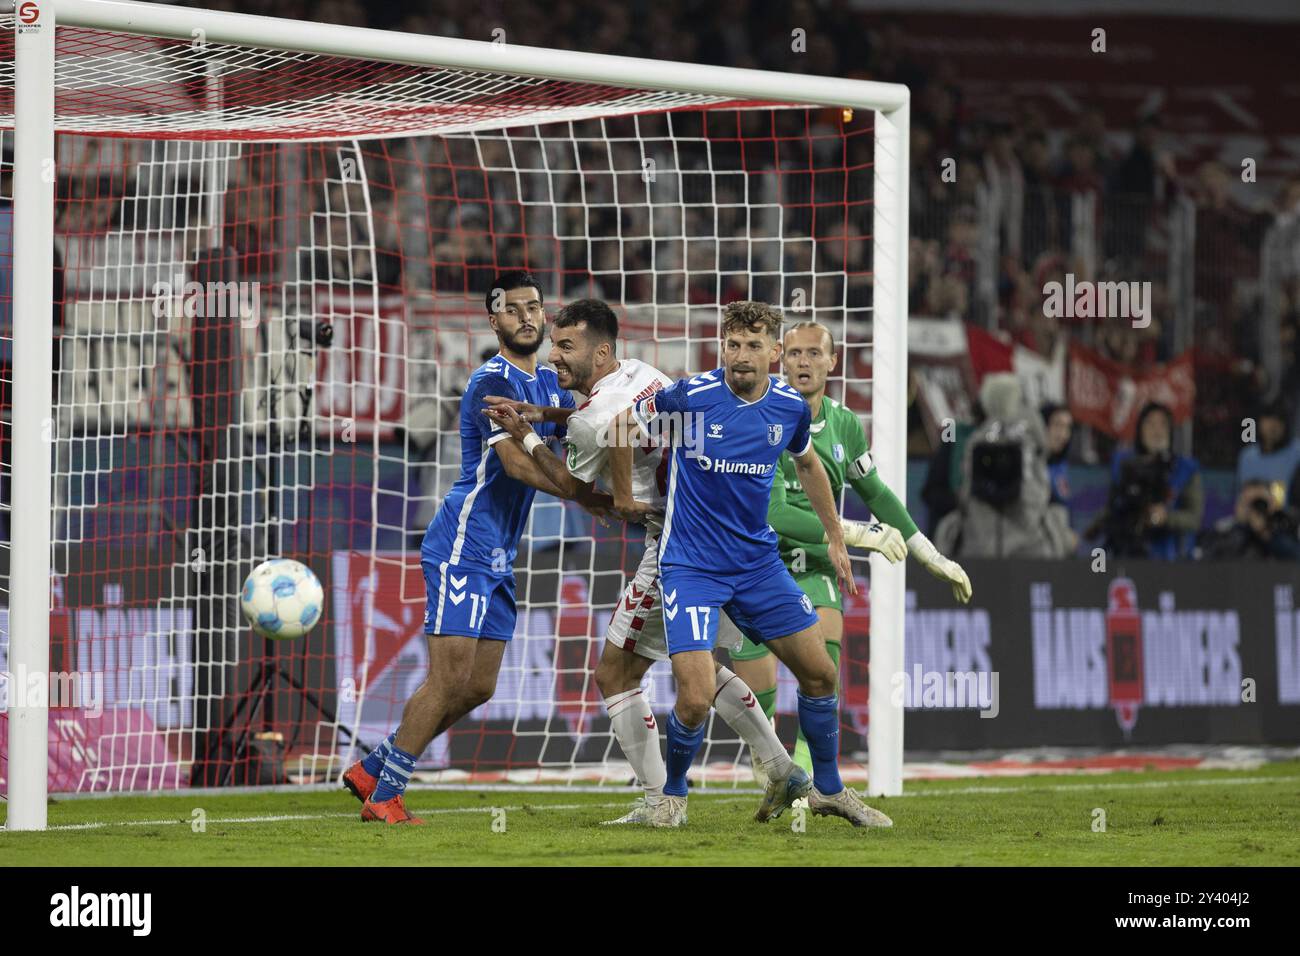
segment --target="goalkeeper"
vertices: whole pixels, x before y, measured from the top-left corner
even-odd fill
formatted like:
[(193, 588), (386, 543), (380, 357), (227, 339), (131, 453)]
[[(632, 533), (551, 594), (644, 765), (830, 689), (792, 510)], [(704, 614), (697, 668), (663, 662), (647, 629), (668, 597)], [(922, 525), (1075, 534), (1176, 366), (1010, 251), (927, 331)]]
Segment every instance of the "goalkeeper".
[[(968, 602), (973, 591), (968, 577), (959, 565), (943, 556), (917, 527), (904, 506), (881, 479), (869, 455), (868, 443), (861, 422), (854, 412), (825, 394), (826, 382), (838, 359), (830, 331), (818, 322), (802, 322), (790, 328), (784, 338), (783, 366), (787, 382), (802, 395), (812, 410), (812, 444), (822, 462), (837, 500), (847, 480), (880, 524), (842, 520), (846, 545), (879, 551), (893, 564), (911, 552), (933, 575), (950, 583), (956, 600)], [(828, 652), (838, 669), (843, 631), (842, 601), (835, 570), (830, 561), (823, 527), (799, 483), (793, 460), (787, 452), (780, 459), (769, 505), (768, 522), (778, 535), (781, 557), (799, 586), (811, 600), (820, 618)], [(777, 690), (776, 661), (768, 649), (745, 638), (741, 648), (731, 654), (735, 672), (751, 686), (769, 720), (775, 715)], [(801, 732), (793, 755), (797, 764), (811, 775), (813, 761)]]

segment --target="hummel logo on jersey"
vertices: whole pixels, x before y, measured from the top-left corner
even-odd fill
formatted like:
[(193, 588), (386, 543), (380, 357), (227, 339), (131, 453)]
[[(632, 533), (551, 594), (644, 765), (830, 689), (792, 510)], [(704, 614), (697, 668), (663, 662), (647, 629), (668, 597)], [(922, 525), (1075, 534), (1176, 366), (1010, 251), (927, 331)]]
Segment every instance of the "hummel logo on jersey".
[(550, 392), (550, 402), (551, 406), (559, 406), (559, 398), (558, 393), (554, 392)]
[(769, 445), (775, 446), (780, 443), (783, 431), (783, 425), (778, 423), (768, 425), (768, 437)]
[(644, 593), (640, 588), (639, 590), (634, 583), (629, 586), (628, 594), (624, 602), (625, 608), (630, 611), (635, 610), (636, 605)]
[(663, 596), (664, 600), (664, 614), (670, 621), (674, 619), (678, 612), (678, 608), (674, 606), (676, 598), (677, 590), (670, 592), (665, 592)]
[(718, 438), (722, 436), (723, 425), (719, 423), (714, 423), (709, 426), (709, 437), (714, 438)]
[(813, 607), (810, 598), (806, 594), (801, 597), (801, 607), (809, 614), (813, 613)]
[(452, 592), (449, 596), (453, 604), (457, 606), (463, 602), (465, 597), (463, 589), (467, 582), (467, 576), (463, 576), (459, 578), (453, 575), (449, 575), (449, 580), (452, 588)]

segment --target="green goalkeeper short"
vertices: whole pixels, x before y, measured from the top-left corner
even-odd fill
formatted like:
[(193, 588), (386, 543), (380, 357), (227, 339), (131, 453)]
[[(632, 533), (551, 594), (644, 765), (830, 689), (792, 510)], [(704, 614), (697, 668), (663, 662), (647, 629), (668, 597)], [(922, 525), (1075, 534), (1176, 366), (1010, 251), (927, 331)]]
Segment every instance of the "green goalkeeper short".
[[(800, 589), (810, 598), (814, 608), (827, 607), (842, 612), (842, 599), (834, 567), (828, 563), (822, 565), (820, 563), (800, 573), (791, 572)], [(766, 646), (757, 644), (744, 637), (740, 649), (730, 651), (731, 659), (743, 661), (761, 659), (771, 653)]]

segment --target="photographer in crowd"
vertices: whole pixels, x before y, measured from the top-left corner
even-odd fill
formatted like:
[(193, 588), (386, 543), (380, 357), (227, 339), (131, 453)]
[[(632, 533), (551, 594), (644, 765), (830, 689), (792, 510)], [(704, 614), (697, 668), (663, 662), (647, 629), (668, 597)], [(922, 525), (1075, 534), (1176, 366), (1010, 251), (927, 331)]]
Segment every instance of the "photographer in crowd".
[(1300, 439), (1292, 437), (1287, 411), (1280, 403), (1264, 407), (1256, 416), (1257, 437), (1255, 441), (1248, 443), (1238, 456), (1236, 478), (1239, 493), (1251, 481), (1288, 483), (1300, 465)]
[(1257, 559), (1296, 560), (1300, 557), (1300, 518), (1294, 508), (1284, 506), (1270, 482), (1256, 479), (1247, 481), (1239, 493), (1233, 516), (1225, 517), (1199, 537), (1197, 550), (1198, 556), (1208, 560)]
[(1106, 550), (1113, 556), (1173, 560), (1185, 555), (1191, 535), (1199, 529), (1204, 509), (1204, 498), (1199, 465), (1194, 458), (1174, 454), (1171, 450), (1173, 419), (1169, 408), (1153, 402), (1146, 405), (1138, 416), (1133, 449), (1117, 452), (1112, 461), (1112, 482), (1107, 506), (1084, 534), (1090, 538), (1102, 533)]

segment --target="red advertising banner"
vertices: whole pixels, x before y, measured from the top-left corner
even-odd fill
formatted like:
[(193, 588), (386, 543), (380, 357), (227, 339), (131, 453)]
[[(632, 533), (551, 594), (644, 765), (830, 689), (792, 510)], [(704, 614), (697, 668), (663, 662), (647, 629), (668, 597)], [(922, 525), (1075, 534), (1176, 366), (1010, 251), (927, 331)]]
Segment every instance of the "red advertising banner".
[(1135, 369), (1113, 361), (1077, 343), (1070, 343), (1068, 399), (1070, 409), (1076, 421), (1088, 425), (1116, 438), (1127, 441), (1132, 439), (1138, 413), (1150, 401), (1160, 402), (1171, 410), (1176, 424), (1190, 418), (1196, 393), (1192, 351), (1188, 351), (1167, 364)]

